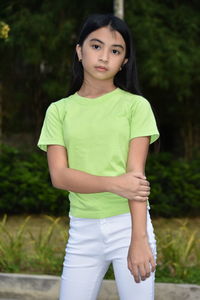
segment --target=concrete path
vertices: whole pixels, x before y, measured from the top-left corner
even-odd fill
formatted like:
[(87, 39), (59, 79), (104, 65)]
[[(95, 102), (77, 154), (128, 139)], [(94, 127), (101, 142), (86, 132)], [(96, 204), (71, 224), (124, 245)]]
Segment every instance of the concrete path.
[[(60, 277), (54, 276), (40, 275), (14, 274), (0, 273), (0, 300), (58, 300), (58, 294), (60, 283)], [(161, 283), (156, 283), (155, 288), (155, 300), (200, 300), (200, 285), (179, 284)], [(111, 280), (104, 280), (99, 295), (98, 300), (117, 300), (119, 299), (116, 288), (115, 281)]]

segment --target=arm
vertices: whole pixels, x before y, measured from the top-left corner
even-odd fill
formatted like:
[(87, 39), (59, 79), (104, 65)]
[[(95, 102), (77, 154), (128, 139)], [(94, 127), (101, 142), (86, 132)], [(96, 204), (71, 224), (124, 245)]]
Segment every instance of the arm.
[(47, 155), (48, 163), (52, 184), (56, 188), (70, 191), (80, 193), (95, 193), (104, 192), (108, 191), (108, 187), (113, 185), (113, 177), (103, 176), (97, 176), (84, 172), (74, 169), (68, 167), (67, 151), (65, 147), (56, 145), (49, 145), (47, 151)]
[[(128, 259), (128, 266), (135, 279), (136, 282), (140, 282), (140, 274), (143, 281), (150, 275), (150, 269), (149, 262), (152, 266), (151, 270), (154, 271), (155, 269), (155, 264), (153, 256), (150, 247), (148, 243), (148, 239), (146, 227), (147, 226), (146, 221), (147, 206), (146, 201), (141, 202), (129, 200), (129, 204), (132, 220), (132, 231), (131, 242), (129, 250)], [(148, 152), (150, 137), (139, 137), (139, 138), (135, 138), (130, 141), (129, 152), (127, 164), (127, 172), (131, 171), (138, 172), (144, 175), (145, 171), (145, 166)], [(147, 201), (150, 189), (149, 187), (146, 187), (146, 199)]]
[(57, 145), (49, 145), (47, 149), (47, 156), (50, 174), (52, 183), (55, 188), (61, 189), (79, 193), (90, 193), (111, 192), (121, 196), (125, 198), (133, 198), (139, 201), (144, 200), (143, 193), (145, 186), (146, 180), (140, 174), (136, 174), (133, 172), (126, 173), (122, 175), (116, 176), (100, 176), (92, 175), (88, 173), (74, 169), (68, 167), (67, 151), (65, 147)]

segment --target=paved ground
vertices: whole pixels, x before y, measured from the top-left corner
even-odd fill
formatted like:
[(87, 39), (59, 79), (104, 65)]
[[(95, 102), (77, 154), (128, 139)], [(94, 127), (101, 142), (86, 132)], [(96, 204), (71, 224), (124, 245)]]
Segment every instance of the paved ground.
[[(0, 300), (58, 300), (59, 289), (60, 283), (60, 278), (55, 276), (41, 275), (13, 274), (0, 273)], [(156, 283), (155, 288), (155, 300), (200, 300), (200, 286), (198, 285), (181, 284), (161, 283)], [(115, 283), (113, 280), (104, 280), (99, 295), (98, 300), (119, 300)]]

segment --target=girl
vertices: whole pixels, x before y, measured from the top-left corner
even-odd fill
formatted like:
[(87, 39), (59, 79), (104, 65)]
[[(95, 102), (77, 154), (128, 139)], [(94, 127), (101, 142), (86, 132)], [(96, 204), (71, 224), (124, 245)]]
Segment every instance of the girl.
[(89, 16), (82, 28), (76, 48), (73, 68), (74, 74), (72, 85), (67, 97), (51, 104), (47, 110), (38, 145), (43, 150), (47, 151), (48, 164), (53, 187), (69, 191), (70, 207), (70, 224), (69, 235), (63, 267), (60, 294), (60, 300), (96, 300), (103, 277), (112, 262), (120, 299), (125, 300), (152, 300), (154, 296), (154, 281), (156, 250), (156, 244), (148, 209), (148, 198), (150, 191), (149, 183), (144, 174), (149, 144), (154, 142), (159, 136), (154, 116), (149, 102), (139, 95), (134, 52), (130, 31), (125, 22), (111, 14), (105, 15), (98, 14)]

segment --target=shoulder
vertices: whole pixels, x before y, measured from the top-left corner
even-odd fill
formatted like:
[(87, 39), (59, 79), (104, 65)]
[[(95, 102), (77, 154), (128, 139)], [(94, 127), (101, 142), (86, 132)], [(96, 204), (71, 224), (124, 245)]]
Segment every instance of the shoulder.
[(72, 102), (73, 98), (72, 96), (66, 97), (67, 98), (62, 98), (56, 101), (54, 101), (48, 106), (46, 114), (58, 115), (59, 118), (62, 119), (66, 113), (68, 105)]
[(130, 105), (131, 109), (136, 109), (138, 107), (148, 107), (150, 106), (150, 102), (144, 97), (140, 95), (134, 94), (127, 91), (125, 91), (121, 89), (119, 89), (119, 94), (123, 99), (123, 101)]
[(54, 101), (52, 102), (49, 107), (54, 107), (54, 109), (59, 109), (57, 110), (63, 109), (72, 102), (73, 98), (73, 95), (71, 95), (71, 96), (59, 99), (60, 100)]

